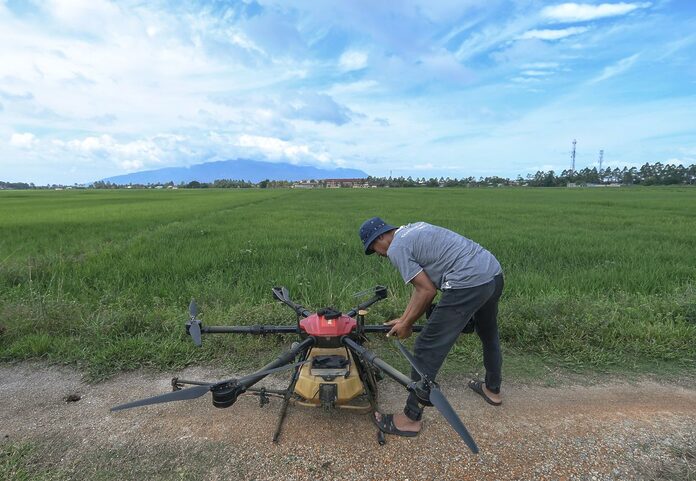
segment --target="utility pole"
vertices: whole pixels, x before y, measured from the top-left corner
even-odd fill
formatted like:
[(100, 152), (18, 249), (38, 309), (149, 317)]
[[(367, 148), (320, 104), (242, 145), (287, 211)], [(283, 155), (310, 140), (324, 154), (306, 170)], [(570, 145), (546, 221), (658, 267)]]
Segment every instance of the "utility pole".
[(603, 156), (604, 152), (605, 151), (601, 150), (599, 152), (599, 167), (600, 171), (602, 170)]
[(576, 139), (574, 139), (572, 143), (573, 146), (571, 154), (571, 173), (575, 175), (575, 168), (576, 148)]

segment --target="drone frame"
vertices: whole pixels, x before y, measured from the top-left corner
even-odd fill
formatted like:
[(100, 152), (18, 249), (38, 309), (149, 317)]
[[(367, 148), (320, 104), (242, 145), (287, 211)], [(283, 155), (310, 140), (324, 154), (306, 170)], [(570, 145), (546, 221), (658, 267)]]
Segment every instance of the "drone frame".
[[(369, 333), (388, 333), (392, 326), (384, 325), (365, 325), (364, 318), (368, 307), (387, 297), (387, 287), (375, 286), (372, 297), (344, 314), (330, 308), (322, 309), (314, 313), (291, 300), (288, 290), (284, 287), (273, 287), (272, 292), (274, 297), (294, 310), (297, 316), (296, 326), (261, 325), (247, 326), (204, 326), (198, 317), (198, 307), (193, 299), (189, 306), (190, 318), (186, 324), (186, 332), (197, 346), (201, 346), (201, 335), (227, 333), (264, 335), (269, 334), (299, 334), (301, 339), (273, 360), (255, 372), (246, 376), (213, 383), (175, 378), (171, 380), (172, 392), (116, 406), (110, 410), (115, 411), (146, 405), (198, 398), (210, 391), (213, 396), (213, 406), (222, 408), (231, 406), (241, 394), (257, 395), (261, 407), (269, 403), (269, 397), (278, 397), (283, 400), (272, 442), (277, 443), (301, 372), (301, 366), (307, 362), (312, 347), (345, 347), (350, 353), (364, 387), (370, 410), (374, 413), (377, 409), (378, 381), (384, 373), (416, 396), (422, 405), (435, 406), (467, 445), (473, 453), (478, 453), (477, 445), (456, 413), (440, 390), (438, 384), (426, 376), (411, 353), (399, 341), (395, 341), (396, 346), (420, 378), (413, 380), (380, 358), (377, 354), (363, 346)], [(271, 373), (293, 369), (290, 383), (286, 389), (271, 389), (253, 386)], [(377, 431), (379, 444), (385, 444), (384, 432)], [(420, 332), (424, 326), (413, 325), (413, 332)], [(182, 389), (186, 384), (194, 387)], [(322, 406), (327, 407), (322, 398)]]

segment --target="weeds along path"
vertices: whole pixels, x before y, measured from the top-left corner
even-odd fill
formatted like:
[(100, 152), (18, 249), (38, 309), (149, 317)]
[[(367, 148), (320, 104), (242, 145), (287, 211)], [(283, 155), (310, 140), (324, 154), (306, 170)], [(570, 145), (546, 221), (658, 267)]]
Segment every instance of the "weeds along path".
[[(389, 437), (386, 446), (377, 445), (374, 427), (366, 415), (291, 407), (279, 445), (271, 442), (280, 404), (276, 399), (260, 410), (256, 398), (243, 395), (233, 407), (219, 411), (211, 405), (209, 397), (112, 413), (107, 409), (119, 403), (169, 391), (170, 374), (132, 372), (95, 385), (82, 384), (79, 371), (36, 364), (0, 365), (0, 433), (4, 456), (0, 474), (29, 473), (31, 479), (350, 479), (354, 480), (485, 479), (511, 480), (576, 479), (620, 480), (635, 479), (693, 479), (696, 449), (696, 389), (646, 382), (553, 388), (514, 384), (506, 386), (504, 406), (492, 408), (465, 387), (465, 379), (445, 379), (442, 387), (482, 449), (478, 456), (471, 455), (444, 420), (428, 409), (423, 433), (414, 439)], [(381, 382), (382, 410), (391, 411), (400, 408), (405, 393), (393, 383)], [(211, 381), (230, 374), (197, 368), (174, 374)], [(269, 379), (266, 385), (283, 386), (285, 378)], [(79, 402), (65, 402), (65, 396), (80, 394)]]

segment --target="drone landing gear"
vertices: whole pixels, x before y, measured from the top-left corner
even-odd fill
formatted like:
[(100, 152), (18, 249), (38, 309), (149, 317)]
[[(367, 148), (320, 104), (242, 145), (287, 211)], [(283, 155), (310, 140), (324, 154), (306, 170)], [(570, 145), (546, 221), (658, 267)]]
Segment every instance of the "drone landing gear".
[(286, 416), (290, 398), (289, 394), (283, 401), (279, 417), (273, 437), (273, 444), (277, 444), (283, 426), (284, 420)]
[[(297, 382), (299, 378), (301, 370), (300, 367), (294, 371), (290, 382), (287, 389), (284, 391), (283, 402), (276, 427), (273, 437), (273, 443), (277, 444), (287, 412), (288, 407)], [(306, 361), (309, 351), (310, 350), (305, 350), (300, 357), (302, 361)]]
[[(361, 358), (357, 358), (356, 363), (365, 387), (367, 398), (368, 398), (371, 410), (369, 414), (370, 416), (374, 416), (378, 411), (377, 401), (378, 395), (378, 389), (377, 382), (383, 378), (381, 371), (375, 367), (363, 362)], [(378, 428), (376, 433), (378, 445), (382, 446), (386, 444), (386, 435)]]
[(386, 443), (386, 438), (384, 432), (378, 429), (377, 432), (377, 440), (380, 446), (381, 445), (385, 445)]

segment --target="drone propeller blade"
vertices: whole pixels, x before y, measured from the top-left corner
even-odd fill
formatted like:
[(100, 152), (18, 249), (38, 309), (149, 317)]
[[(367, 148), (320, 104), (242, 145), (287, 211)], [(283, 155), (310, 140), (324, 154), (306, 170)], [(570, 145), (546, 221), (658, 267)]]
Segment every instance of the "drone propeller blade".
[[(430, 389), (429, 400), (438, 410), (458, 434), (475, 455), (479, 452), (477, 445), (459, 417), (436, 384), (428, 380), (428, 384)], [(417, 365), (413, 356), (400, 341), (396, 340), (395, 342), (400, 351), (408, 361), (415, 371), (420, 375), (422, 379), (428, 379)]]
[(395, 341), (397, 346), (402, 354), (407, 360), (411, 366), (422, 378), (427, 377), (423, 373), (419, 368), (413, 356), (405, 347), (400, 341)]
[(211, 385), (202, 385), (168, 393), (116, 406), (110, 409), (113, 411), (117, 411), (142, 406), (170, 402), (175, 401), (195, 399), (204, 395), (211, 389)]
[(368, 294), (372, 294), (374, 291), (375, 290), (374, 287), (372, 287), (355, 293), (351, 296), (355, 298), (359, 297), (362, 297)]
[(199, 347), (202, 345), (201, 338), (201, 324), (197, 317), (199, 312), (198, 307), (194, 299), (192, 297), (189, 307), (190, 320), (187, 323), (187, 331), (191, 336), (195, 345)]
[(198, 307), (194, 299), (192, 298), (190, 303), (189, 306), (189, 313), (192, 318), (196, 318), (199, 312)]
[(457, 414), (437, 386), (431, 385), (430, 394), (430, 401), (440, 412), (471, 450), (474, 454), (478, 454), (479, 450), (474, 440)]
[(200, 322), (196, 320), (190, 322), (189, 331), (195, 345), (199, 347), (202, 345), (201, 337), (201, 333)]
[[(255, 379), (259, 377), (264, 377), (273, 373), (287, 370), (292, 369), (307, 363), (310, 360), (306, 360), (295, 363), (282, 366), (251, 374), (234, 380), (236, 381), (238, 385), (243, 386), (248, 382)], [(223, 381), (214, 385), (215, 386), (224, 384), (233, 380), (228, 381)]]
[(113, 407), (110, 411), (118, 411), (148, 405), (177, 401), (194, 399), (202, 396), (208, 392), (216, 389), (222, 386), (233, 383), (241, 388), (246, 389), (245, 384), (261, 376), (265, 376), (275, 372), (291, 369), (309, 362), (309, 360), (305, 360), (297, 363), (286, 365), (252, 374), (241, 378), (234, 378), (227, 380), (193, 387), (156, 396), (127, 403)]

